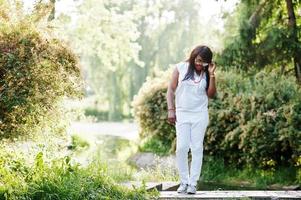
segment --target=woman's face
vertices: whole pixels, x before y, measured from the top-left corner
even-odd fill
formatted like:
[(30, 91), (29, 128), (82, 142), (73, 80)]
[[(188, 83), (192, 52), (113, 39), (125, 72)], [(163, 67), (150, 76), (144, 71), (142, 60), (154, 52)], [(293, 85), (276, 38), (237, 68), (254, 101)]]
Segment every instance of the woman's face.
[(206, 66), (208, 66), (208, 63), (204, 62), (203, 61), (200, 55), (198, 55), (195, 59), (195, 61), (194, 65), (195, 63), (195, 68), (197, 71), (201, 71), (205, 69)]

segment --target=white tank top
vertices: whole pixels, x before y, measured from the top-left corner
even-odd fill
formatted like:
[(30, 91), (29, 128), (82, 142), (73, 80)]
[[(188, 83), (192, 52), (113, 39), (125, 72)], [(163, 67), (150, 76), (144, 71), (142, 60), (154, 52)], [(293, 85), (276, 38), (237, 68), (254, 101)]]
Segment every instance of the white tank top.
[(207, 82), (205, 74), (205, 72), (202, 77), (198, 75), (194, 72), (194, 80), (189, 79), (189, 80), (182, 81), (184, 78), (187, 72), (189, 63), (187, 62), (181, 62), (177, 64), (176, 64), (179, 74), (178, 81), (178, 85), (175, 92), (175, 101), (176, 111), (179, 112), (191, 112), (195, 113), (204, 112), (208, 112), (208, 97), (206, 91), (206, 86)]

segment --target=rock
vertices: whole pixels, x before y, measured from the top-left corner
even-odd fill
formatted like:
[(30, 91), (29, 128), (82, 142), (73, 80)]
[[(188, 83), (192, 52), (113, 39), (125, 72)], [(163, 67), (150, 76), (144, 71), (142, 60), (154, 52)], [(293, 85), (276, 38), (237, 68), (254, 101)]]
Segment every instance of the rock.
[(285, 190), (300, 190), (300, 186), (298, 185), (291, 185), (289, 186), (283, 186), (282, 188)]
[(129, 158), (128, 159), (127, 161), (131, 164), (135, 165), (136, 167), (145, 169), (146, 168), (153, 168), (156, 164), (155, 157), (156, 155), (152, 153), (138, 153), (136, 154), (135, 154)]
[(149, 168), (154, 169), (159, 167), (160, 169), (165, 170), (163, 169), (174, 170), (176, 171), (175, 161), (175, 157), (174, 155), (164, 156), (159, 156), (153, 153), (147, 152), (139, 152), (128, 158), (127, 162), (134, 165), (139, 168), (145, 169)]
[(280, 184), (273, 184), (266, 187), (269, 189), (274, 190), (278, 190), (283, 186)]

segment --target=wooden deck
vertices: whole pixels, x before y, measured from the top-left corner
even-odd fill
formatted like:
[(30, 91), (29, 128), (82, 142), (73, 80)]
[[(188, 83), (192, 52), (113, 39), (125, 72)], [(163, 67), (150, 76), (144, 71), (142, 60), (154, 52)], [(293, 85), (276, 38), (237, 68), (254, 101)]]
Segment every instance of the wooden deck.
[[(301, 200), (301, 190), (277, 190), (279, 191), (273, 190), (223, 190), (201, 191), (197, 191), (197, 193), (193, 195), (187, 194), (180, 194), (176, 192), (176, 190), (179, 184), (175, 182), (146, 182), (145, 185), (147, 190), (155, 189), (160, 191), (160, 196), (156, 199), (163, 200), (173, 200), (190, 199), (215, 200), (223, 199), (228, 200), (238, 199), (247, 200), (251, 199), (254, 200), (271, 200), (292, 199), (297, 199)], [(129, 182), (121, 183), (122, 185), (129, 188), (138, 187), (142, 186), (142, 183), (138, 181), (133, 181)]]
[(301, 199), (301, 191), (197, 191), (197, 193), (193, 195), (183, 194), (179, 194), (175, 191), (160, 191), (160, 195), (159, 199), (162, 200), (169, 200), (176, 199), (174, 200), (187, 199), (216, 199), (253, 199), (269, 199), (273, 200), (288, 199)]

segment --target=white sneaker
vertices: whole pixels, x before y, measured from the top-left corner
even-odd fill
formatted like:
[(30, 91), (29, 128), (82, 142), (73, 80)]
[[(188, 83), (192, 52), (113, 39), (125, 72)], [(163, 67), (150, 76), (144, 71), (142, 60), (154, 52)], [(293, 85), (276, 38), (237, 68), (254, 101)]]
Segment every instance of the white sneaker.
[(196, 194), (196, 186), (192, 185), (188, 185), (187, 190), (187, 194)]
[(180, 185), (177, 190), (178, 193), (186, 193), (186, 192), (188, 185), (189, 184), (181, 183), (180, 184)]

